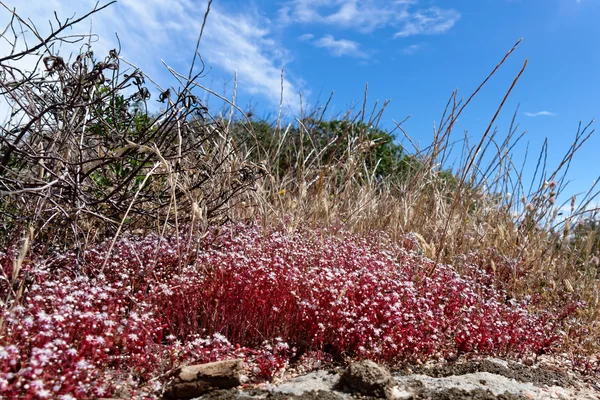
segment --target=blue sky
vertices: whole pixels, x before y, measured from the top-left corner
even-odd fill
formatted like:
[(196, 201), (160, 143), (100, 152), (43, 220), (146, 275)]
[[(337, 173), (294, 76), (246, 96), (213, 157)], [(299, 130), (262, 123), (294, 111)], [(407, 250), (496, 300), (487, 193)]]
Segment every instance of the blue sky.
[[(341, 114), (350, 107), (361, 103), (365, 84), (369, 84), (369, 106), (376, 100), (392, 100), (383, 118), (383, 128), (390, 128), (410, 114), (404, 128), (414, 140), (426, 145), (431, 138), (433, 124), (439, 121), (445, 103), (454, 89), (467, 98), (520, 37), (524, 37), (521, 45), (465, 112), (454, 133), (458, 140), (467, 129), (473, 142), (480, 137), (510, 84), (527, 58), (528, 66), (496, 124), (503, 135), (518, 104), (520, 129), (528, 132), (514, 159), (521, 160), (527, 140), (536, 153), (547, 136), (550, 143), (549, 166), (555, 166), (573, 140), (579, 121), (586, 123), (600, 114), (600, 1), (593, 0), (294, 0), (214, 0), (200, 49), (209, 71), (201, 83), (231, 97), (234, 72), (238, 80), (237, 104), (246, 110), (251, 103), (259, 117), (277, 114), (281, 86), (280, 73), (284, 68), (284, 92), (286, 111), (297, 112), (299, 91), (308, 106), (324, 102), (333, 90), (332, 115)], [(115, 46), (115, 31), (121, 39), (123, 57), (136, 64), (163, 85), (173, 83), (160, 59), (180, 72), (187, 72), (206, 6), (205, 0), (121, 0), (94, 17), (92, 29), (101, 37), (94, 46), (99, 56)], [(80, 15), (92, 8), (96, 1), (57, 0), (9, 1), (8, 5), (33, 20), (43, 30), (53, 10), (60, 16)], [(571, 170), (569, 192), (585, 191), (600, 173), (600, 139), (595, 136), (579, 154)], [(80, 27), (79, 33), (90, 31), (89, 23)]]

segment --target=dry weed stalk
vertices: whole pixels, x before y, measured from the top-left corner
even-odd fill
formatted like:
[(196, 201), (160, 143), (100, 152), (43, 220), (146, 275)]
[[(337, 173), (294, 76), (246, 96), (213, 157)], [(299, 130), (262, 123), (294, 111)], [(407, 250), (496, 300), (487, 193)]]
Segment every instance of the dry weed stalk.
[[(157, 87), (163, 107), (159, 114), (151, 117), (146, 105), (151, 95), (145, 81), (153, 81), (114, 50), (102, 61), (95, 59), (88, 42), (72, 63), (53, 52), (64, 39), (58, 34), (106, 7), (109, 3), (77, 19), (57, 20), (58, 26), (46, 37), (42, 37), (34, 25), (14, 13), (7, 32), (14, 32), (13, 51), (0, 59), (0, 93), (12, 107), (9, 120), (2, 126), (0, 136), (0, 208), (5, 216), (5, 232), (18, 231), (21, 225), (35, 228), (37, 243), (47, 243), (48, 247), (72, 247), (81, 252), (89, 241), (113, 237), (122, 230), (145, 232), (160, 226), (178, 231), (180, 226), (192, 224), (204, 229), (210, 223), (222, 223), (228, 219), (228, 211), (239, 194), (250, 189), (262, 172), (257, 166), (247, 162), (236, 150), (220, 118), (212, 116), (193, 92), (203, 71), (193, 72), (199, 55), (196, 48), (189, 75), (184, 76), (168, 68), (181, 85), (178, 89)], [(24, 24), (38, 42), (18, 49), (16, 37), (26, 34), (18, 29)], [(22, 57), (35, 58), (40, 67), (29, 73), (18, 66)], [(81, 35), (68, 38), (70, 43), (83, 41), (87, 36)]]
[[(579, 148), (585, 144), (593, 132), (590, 125), (579, 127), (573, 143), (553, 171), (545, 162), (547, 146), (542, 147), (530, 187), (522, 180), (524, 166), (515, 165), (511, 157), (512, 151), (522, 140), (514, 115), (508, 132), (503, 139), (493, 125), (505, 102), (524, 70), (526, 61), (510, 86), (484, 134), (472, 145), (464, 138), (459, 164), (450, 177), (441, 169), (448, 164), (454, 144), (451, 133), (457, 118), (486, 82), (492, 77), (518, 45), (520, 40), (465, 102), (458, 100), (456, 92), (452, 94), (430, 145), (420, 150), (398, 123), (397, 127), (414, 147), (409, 173), (399, 177), (391, 175), (380, 181), (364, 162), (369, 155), (368, 129), (377, 126), (386, 104), (366, 115), (366, 97), (362, 109), (352, 118), (350, 112), (343, 117), (351, 128), (338, 132), (328, 143), (297, 147), (316, 134), (312, 131), (325, 114), (325, 109), (318, 109), (275, 133), (276, 141), (262, 150), (269, 175), (260, 181), (254, 198), (255, 214), (249, 214), (247, 208), (238, 210), (238, 218), (257, 218), (267, 224), (278, 223), (292, 231), (297, 226), (343, 225), (354, 232), (365, 234), (374, 230), (386, 231), (397, 239), (410, 232), (416, 235), (426, 256), (459, 266), (476, 253), (488, 258), (485, 264), (505, 283), (510, 296), (520, 297), (529, 295), (540, 299), (540, 307), (556, 306), (568, 298), (579, 298), (587, 304), (572, 332), (587, 328), (585, 347), (587, 352), (600, 351), (600, 335), (594, 327), (598, 325), (600, 288), (598, 277), (598, 229), (584, 229), (582, 222), (586, 215), (593, 216), (592, 202), (599, 194), (594, 186), (572, 206), (570, 214), (565, 218), (556, 199), (564, 195), (569, 166)], [(293, 149), (294, 158), (289, 169), (282, 171), (279, 161), (284, 149)], [(339, 157), (331, 161), (323, 158), (325, 150), (343, 145)], [(514, 266), (507, 276), (501, 277), (501, 264)], [(571, 232), (574, 223), (581, 227), (576, 236)], [(363, 128), (354, 122), (367, 120)], [(297, 130), (297, 136), (289, 135)]]

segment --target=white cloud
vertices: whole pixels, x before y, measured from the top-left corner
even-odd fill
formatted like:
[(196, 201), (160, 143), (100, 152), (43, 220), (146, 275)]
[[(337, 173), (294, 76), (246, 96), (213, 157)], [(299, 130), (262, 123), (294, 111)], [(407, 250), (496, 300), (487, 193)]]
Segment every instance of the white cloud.
[(547, 111), (541, 111), (533, 113), (529, 112), (524, 112), (524, 115), (529, 117), (546, 116), (556, 116), (557, 114)]
[(309, 41), (313, 39), (314, 37), (314, 35), (309, 33), (301, 35), (298, 38), (298, 40), (303, 41)]
[(412, 44), (402, 49), (402, 52), (407, 55), (411, 55), (416, 53), (416, 52), (422, 48), (422, 45), (418, 44)]
[(419, 10), (407, 16), (403, 21), (403, 28), (395, 34), (394, 37), (406, 37), (416, 35), (426, 35), (441, 34), (446, 32), (451, 29), (460, 18), (460, 13), (454, 10), (449, 9), (447, 10), (433, 7), (423, 10)]
[[(100, 41), (92, 46), (97, 57), (104, 57), (111, 48), (117, 47), (116, 32), (122, 45), (122, 56), (135, 64), (157, 81), (173, 83), (159, 60), (163, 59), (176, 70), (187, 75), (206, 8), (206, 0), (122, 0), (93, 16), (93, 32), (99, 35)], [(218, 2), (213, 2), (199, 51), (208, 69), (215, 66), (231, 78), (237, 70), (239, 91), (263, 95), (274, 103), (279, 103), (281, 88), (281, 69), (286, 65), (290, 58), (286, 49), (275, 40), (270, 30), (272, 23), (257, 13), (226, 10), (219, 8)], [(63, 21), (66, 17), (81, 16), (93, 8), (96, 0), (53, 0), (30, 2), (22, 2), (18, 0), (9, 0), (8, 8), (16, 6), (18, 14), (26, 18), (31, 18), (47, 34), (48, 20), (53, 18), (53, 12), (57, 11), (59, 18)], [(303, 82), (291, 78), (291, 74), (287, 73), (283, 82), (284, 92), (288, 101), (294, 101)], [(87, 20), (74, 29), (79, 33), (88, 33), (91, 20)], [(8, 13), (4, 12), (0, 17), (8, 23)], [(5, 43), (0, 49), (6, 54)]]
[(394, 12), (405, 8), (406, 4), (411, 2), (400, 1), (393, 4), (390, 9), (388, 1), (374, 0), (290, 0), (279, 11), (281, 22), (288, 24), (292, 22), (309, 23), (319, 23), (355, 29), (365, 32), (371, 32), (379, 27), (387, 25), (390, 21), (394, 19)]
[(334, 56), (349, 56), (359, 58), (364, 58), (368, 55), (360, 49), (360, 44), (351, 40), (341, 39), (336, 40), (332, 35), (326, 35), (314, 42), (314, 45), (329, 50), (330, 54)]
[(310, 24), (319, 23), (368, 33), (380, 28), (391, 27), (397, 29), (395, 37), (405, 37), (415, 35), (440, 34), (449, 30), (460, 19), (460, 14), (457, 10), (433, 7), (414, 9), (418, 4), (418, 0), (399, 0), (395, 1), (381, 0), (289, 0), (279, 11), (279, 21), (283, 24), (299, 23)]

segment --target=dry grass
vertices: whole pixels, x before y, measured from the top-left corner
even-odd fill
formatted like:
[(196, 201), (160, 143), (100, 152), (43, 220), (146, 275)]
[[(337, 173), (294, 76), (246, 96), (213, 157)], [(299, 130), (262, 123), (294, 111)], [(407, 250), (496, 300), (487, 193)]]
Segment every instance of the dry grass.
[[(460, 266), (467, 254), (482, 255), (482, 267), (491, 269), (514, 297), (533, 296), (540, 299), (539, 307), (551, 307), (573, 298), (582, 299), (586, 305), (569, 335), (567, 351), (584, 354), (596, 354), (600, 351), (599, 306), (600, 285), (598, 264), (597, 229), (585, 224), (586, 219), (594, 221), (597, 211), (589, 206), (599, 193), (595, 186), (582, 196), (569, 198), (570, 208), (556, 201), (566, 196), (566, 184), (570, 163), (593, 132), (590, 125), (579, 127), (572, 144), (557, 167), (553, 170), (546, 164), (547, 144), (541, 149), (531, 184), (523, 181), (523, 166), (515, 165), (511, 157), (514, 147), (523, 145), (515, 127), (515, 117), (507, 134), (503, 136), (492, 127), (506, 100), (526, 66), (526, 62), (508, 89), (487, 129), (478, 142), (469, 144), (465, 137), (458, 166), (453, 171), (456, 182), (450, 182), (440, 167), (449, 164), (452, 128), (465, 107), (512, 52), (513, 48), (466, 102), (461, 103), (453, 92), (431, 143), (425, 149), (414, 148), (413, 153), (419, 161), (406, 179), (387, 178), (382, 181), (364, 167), (369, 144), (366, 129), (346, 131), (348, 146), (336, 163), (322, 163), (322, 146), (298, 150), (294, 167), (282, 176), (277, 163), (280, 149), (293, 146), (289, 126), (278, 131), (278, 141), (268, 148), (261, 148), (269, 175), (257, 183), (256, 190), (245, 202), (253, 207), (236, 210), (236, 219), (259, 219), (264, 225), (279, 224), (291, 230), (298, 226), (342, 225), (355, 233), (366, 234), (374, 230), (384, 231), (397, 238), (412, 232), (419, 239), (423, 253), (432, 259)], [(365, 122), (366, 126), (377, 125), (386, 104), (367, 115), (364, 108), (353, 117), (346, 116), (348, 120)], [(302, 117), (294, 122), (301, 135), (311, 136)], [(323, 115), (325, 110), (317, 109), (310, 116)], [(413, 143), (398, 123), (408, 142)]]

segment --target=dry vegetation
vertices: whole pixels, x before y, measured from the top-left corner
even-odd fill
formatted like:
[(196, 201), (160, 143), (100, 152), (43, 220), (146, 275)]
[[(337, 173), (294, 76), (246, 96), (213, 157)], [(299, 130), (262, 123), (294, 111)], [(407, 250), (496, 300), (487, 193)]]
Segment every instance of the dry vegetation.
[[(441, 168), (450, 162), (454, 124), (475, 95), (511, 54), (512, 49), (471, 96), (463, 101), (453, 92), (431, 142), (426, 148), (415, 148), (403, 174), (377, 175), (372, 150), (385, 144), (372, 140), (369, 134), (379, 123), (386, 104), (367, 110), (366, 91), (363, 109), (343, 117), (348, 123), (324, 141), (314, 141), (314, 128), (326, 113), (327, 105), (292, 120), (282, 115), (271, 126), (272, 140), (262, 141), (249, 118), (231, 100), (228, 114), (215, 116), (199, 102), (205, 91), (218, 96), (200, 83), (199, 74), (180, 74), (170, 69), (180, 88), (161, 88), (114, 50), (102, 60), (95, 59), (87, 47), (70, 61), (55, 55), (54, 49), (64, 39), (60, 33), (81, 20), (64, 21), (47, 37), (38, 36), (38, 43), (0, 57), (0, 90), (12, 109), (11, 118), (1, 127), (0, 138), (0, 241), (4, 250), (0, 288), (3, 316), (0, 322), (0, 344), (6, 344), (11, 315), (41, 290), (33, 264), (44, 264), (52, 274), (101, 279), (112, 268), (109, 259), (131, 235), (170, 236), (175, 268), (180, 274), (190, 262), (190, 249), (212, 229), (232, 221), (261, 225), (266, 229), (278, 229), (291, 235), (309, 228), (334, 237), (339, 230), (370, 239), (375, 232), (385, 232), (390, 241), (401, 246), (409, 235), (416, 239), (414, 251), (432, 261), (423, 262), (425, 276), (436, 276), (441, 263), (451, 265), (460, 273), (470, 274), (474, 265), (494, 278), (494, 286), (505, 291), (507, 298), (526, 299), (528, 311), (561, 310), (577, 301), (585, 302), (561, 327), (560, 339), (549, 349), (573, 361), (574, 367), (598, 372), (598, 360), (593, 358), (600, 351), (599, 264), (598, 230), (595, 211), (589, 208), (598, 193), (595, 188), (564, 205), (556, 201), (564, 198), (569, 164), (593, 132), (590, 126), (581, 126), (560, 164), (553, 170), (545, 163), (547, 146), (540, 152), (532, 183), (522, 181), (522, 167), (513, 164), (512, 148), (523, 145), (514, 124), (505, 136), (494, 129), (495, 120), (522, 72), (511, 83), (485, 133), (474, 143), (463, 140), (460, 161), (450, 175)], [(4, 35), (14, 32), (14, 40), (25, 29), (37, 33), (32, 23), (15, 14)], [(148, 116), (149, 81), (163, 103), (160, 114)], [(38, 60), (34, 72), (17, 68), (19, 60), (33, 57)], [(89, 261), (102, 242), (103, 258)], [(290, 162), (283, 167), (279, 161), (285, 152)], [(396, 128), (412, 143), (399, 122)], [(84, 44), (86, 37), (69, 37)]]

